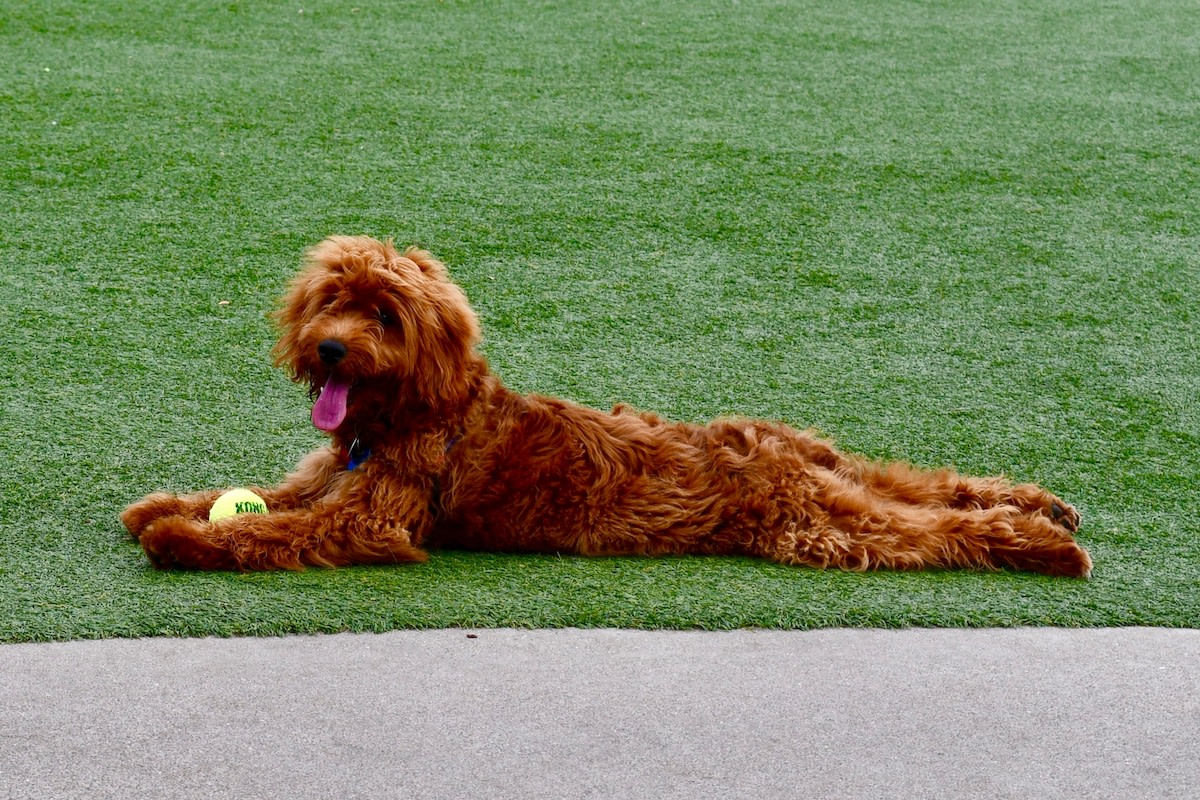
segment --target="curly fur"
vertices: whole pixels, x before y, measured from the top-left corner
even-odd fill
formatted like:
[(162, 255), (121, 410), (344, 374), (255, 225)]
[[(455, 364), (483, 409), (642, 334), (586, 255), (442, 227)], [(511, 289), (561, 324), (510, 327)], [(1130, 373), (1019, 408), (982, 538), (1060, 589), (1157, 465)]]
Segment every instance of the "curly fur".
[[(848, 569), (951, 567), (1028, 569), (1051, 575), (1087, 577), (1092, 561), (1072, 537), (1080, 518), (1072, 507), (1037, 486), (868, 460), (841, 452), (828, 442), (776, 422), (729, 419), (701, 425), (673, 422), (619, 405), (608, 414), (558, 399), (512, 393), (493, 375), (477, 349), (480, 326), (464, 295), (431, 254), (362, 237), (334, 237), (317, 244), (283, 301), (275, 359), (318, 396), (314, 417), (330, 428), (331, 444), (313, 452), (276, 488), (255, 488), (272, 512), (206, 521), (217, 490), (182, 496), (154, 493), (126, 508), (121, 520), (158, 567), (249, 570), (423, 561), (428, 547), (602, 555), (733, 554), (757, 556), (791, 564)], [(370, 457), (350, 470), (350, 452)]]

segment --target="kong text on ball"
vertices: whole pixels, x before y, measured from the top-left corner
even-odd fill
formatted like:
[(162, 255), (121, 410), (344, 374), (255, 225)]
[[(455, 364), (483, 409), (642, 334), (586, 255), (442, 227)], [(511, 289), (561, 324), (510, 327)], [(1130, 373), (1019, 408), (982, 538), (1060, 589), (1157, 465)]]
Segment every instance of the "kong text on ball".
[(232, 489), (221, 495), (212, 505), (209, 515), (210, 522), (245, 513), (251, 513), (266, 514), (268, 510), (264, 500), (256, 494), (246, 489)]

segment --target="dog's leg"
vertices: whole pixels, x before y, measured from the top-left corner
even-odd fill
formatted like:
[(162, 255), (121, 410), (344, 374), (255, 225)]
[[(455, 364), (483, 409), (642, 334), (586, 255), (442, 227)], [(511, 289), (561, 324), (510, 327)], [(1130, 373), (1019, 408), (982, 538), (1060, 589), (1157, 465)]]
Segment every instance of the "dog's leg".
[(882, 568), (892, 569), (953, 568), (959, 567), (988, 569), (1009, 568), (1032, 571), (1054, 576), (1089, 577), (1092, 566), (1090, 557), (1065, 530), (1039, 515), (1022, 514), (1014, 506), (972, 511), (946, 509), (940, 512), (913, 506), (895, 506), (880, 512), (847, 517), (807, 526), (793, 526), (763, 542), (763, 554), (781, 562), (826, 568), (831, 567), (858, 571)]
[(1003, 505), (1019, 507), (1023, 512), (1043, 515), (1072, 533), (1079, 527), (1080, 515), (1072, 506), (1034, 484), (1014, 485), (1003, 477), (976, 478), (964, 476), (952, 470), (923, 470), (902, 462), (876, 462), (839, 451), (831, 442), (773, 423), (758, 421), (720, 421), (699, 430), (722, 446), (715, 458), (736, 461), (750, 449), (763, 448), (773, 439), (785, 442), (805, 464), (843, 476), (848, 481), (859, 484), (884, 498), (909, 504), (968, 510), (985, 509)]
[(221, 490), (208, 490), (186, 495), (176, 495), (164, 492), (157, 492), (146, 496), (127, 507), (120, 516), (121, 521), (133, 538), (139, 539), (148, 526), (160, 519), (172, 517), (197, 520), (206, 519), (213, 503), (221, 494)]
[(1013, 537), (1002, 536), (989, 541), (989, 554), (996, 566), (1031, 571), (1053, 576), (1090, 578), (1093, 564), (1089, 555), (1061, 525), (1040, 514), (1021, 513), (1011, 521)]
[[(306, 507), (326, 492), (333, 477), (340, 469), (338, 458), (332, 449), (320, 449), (308, 454), (291, 474), (276, 488), (248, 487), (262, 498), (270, 511), (283, 511)], [(121, 515), (121, 521), (134, 539), (140, 539), (143, 532), (154, 521), (167, 517), (178, 517), (198, 521), (206, 521), (212, 505), (224, 490), (206, 490), (190, 494), (177, 495), (161, 492), (151, 494), (127, 507)]]
[(286, 511), (306, 508), (328, 493), (335, 477), (343, 471), (343, 466), (336, 452), (331, 448), (322, 448), (309, 453), (301, 460), (294, 471), (288, 475), (278, 487), (270, 488), (250, 487), (253, 491), (263, 498), (270, 511)]
[(900, 462), (882, 463), (863, 461), (857, 471), (864, 484), (885, 497), (905, 503), (930, 505), (969, 510), (991, 508), (1002, 505), (1015, 506), (1025, 513), (1041, 515), (1071, 532), (1077, 531), (1081, 518), (1075, 508), (1035, 484), (1014, 484), (1002, 477), (967, 477), (950, 470), (922, 470)]
[(395, 480), (389, 481), (377, 474), (368, 479), (358, 472), (338, 471), (339, 479), (327, 479), (327, 493), (315, 499), (307, 494), (321, 484), (315, 477), (325, 474), (326, 462), (320, 460), (321, 469), (299, 469), (280, 490), (266, 494), (274, 500), (304, 502), (303, 507), (288, 509), (273, 508), (266, 514), (241, 514), (214, 522), (181, 515), (168, 515), (149, 521), (138, 538), (151, 561), (161, 568), (230, 569), (247, 570), (300, 569), (306, 566), (337, 566), (424, 561), (427, 555), (415, 544), (431, 525), (428, 487)]
[(1078, 530), (1082, 520), (1081, 515), (1075, 507), (1035, 484), (1019, 484), (1008, 487), (1009, 498), (1008, 502), (1020, 508), (1027, 513), (1043, 516), (1072, 533)]
[(1090, 558), (1067, 531), (1043, 515), (1026, 513), (1016, 506), (1002, 505), (984, 509), (959, 509), (929, 504), (913, 504), (880, 497), (868, 488), (826, 472), (818, 492), (783, 510), (772, 530), (759, 533), (755, 549), (764, 556), (786, 563), (857, 570), (882, 568), (917, 569), (926, 567), (1011, 568), (1059, 576), (1088, 577), (1092, 566)]
[(181, 516), (166, 516), (153, 521), (142, 532), (140, 542), (152, 563), (159, 568), (222, 569), (247, 570), (300, 569), (309, 566), (333, 567), (360, 564), (393, 564), (426, 560), (425, 553), (413, 545), (407, 529), (373, 519), (356, 506), (319, 511), (307, 510), (241, 515), (209, 523)]

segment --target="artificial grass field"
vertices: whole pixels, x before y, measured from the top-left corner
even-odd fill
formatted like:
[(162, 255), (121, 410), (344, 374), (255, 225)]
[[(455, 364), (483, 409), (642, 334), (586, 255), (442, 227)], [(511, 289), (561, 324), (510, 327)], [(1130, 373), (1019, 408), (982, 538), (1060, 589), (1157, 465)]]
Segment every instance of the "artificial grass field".
[[(812, 627), (838, 625), (1196, 625), (1200, 622), (1200, 360), (1196, 355), (1200, 277), (1200, 8), (1192, 0), (987, 2), (583, 2), (37, 2), (0, 1), (0, 302), (6, 351), (0, 369), (0, 641), (155, 635), (264, 634), (438, 626)], [(426, 245), (447, 262), (481, 314), (491, 365), (512, 386), (606, 407), (618, 400), (697, 422), (723, 413), (767, 417), (818, 430), (858, 453), (1040, 482), (1080, 507), (1096, 574), (1087, 582), (1009, 573), (840, 574), (728, 558), (611, 559), (440, 553), (426, 565), (281, 574), (154, 572), (116, 519), (123, 505), (149, 491), (275, 482), (321, 439), (309, 423), (307, 393), (270, 366), (270, 310), (305, 247), (331, 233), (363, 233)]]

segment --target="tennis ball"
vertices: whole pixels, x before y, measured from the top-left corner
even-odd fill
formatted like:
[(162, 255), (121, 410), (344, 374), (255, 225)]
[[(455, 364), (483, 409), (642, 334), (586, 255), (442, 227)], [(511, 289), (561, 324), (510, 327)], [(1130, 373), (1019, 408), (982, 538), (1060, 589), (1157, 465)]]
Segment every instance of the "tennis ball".
[(253, 513), (266, 514), (268, 510), (264, 500), (256, 494), (246, 489), (231, 489), (222, 495), (214, 502), (209, 514), (209, 521), (214, 522), (225, 518), (244, 513)]

